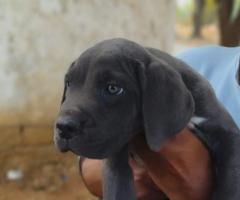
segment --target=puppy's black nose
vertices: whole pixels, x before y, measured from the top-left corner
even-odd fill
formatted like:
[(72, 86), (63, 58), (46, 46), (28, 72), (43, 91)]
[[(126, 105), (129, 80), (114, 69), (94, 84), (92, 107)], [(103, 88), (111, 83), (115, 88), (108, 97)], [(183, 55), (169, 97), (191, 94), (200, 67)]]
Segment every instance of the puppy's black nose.
[(76, 133), (82, 130), (79, 130), (80, 128), (77, 123), (73, 120), (69, 118), (65, 117), (66, 118), (61, 118), (57, 121), (56, 126), (56, 128), (58, 132), (60, 137), (66, 139), (71, 139), (74, 135), (78, 134)]

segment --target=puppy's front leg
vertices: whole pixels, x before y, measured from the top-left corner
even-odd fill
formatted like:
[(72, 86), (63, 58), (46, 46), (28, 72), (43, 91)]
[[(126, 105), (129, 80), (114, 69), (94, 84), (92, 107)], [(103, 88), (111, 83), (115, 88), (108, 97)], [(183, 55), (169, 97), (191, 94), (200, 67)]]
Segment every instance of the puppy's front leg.
[(128, 163), (128, 147), (126, 146), (119, 152), (110, 158), (109, 158), (104, 161), (103, 170), (103, 200), (136, 200), (135, 192), (134, 187), (133, 177), (131, 169)]

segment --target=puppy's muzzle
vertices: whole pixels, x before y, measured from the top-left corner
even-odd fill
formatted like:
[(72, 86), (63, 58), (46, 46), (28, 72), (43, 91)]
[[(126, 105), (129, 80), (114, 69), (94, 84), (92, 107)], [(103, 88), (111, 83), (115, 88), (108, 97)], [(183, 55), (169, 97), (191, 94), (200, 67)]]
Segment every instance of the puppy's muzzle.
[(63, 116), (58, 119), (56, 123), (56, 130), (60, 138), (65, 139), (71, 139), (75, 136), (84, 134), (84, 128), (87, 123), (87, 118), (83, 117), (77, 119), (79, 120), (74, 119), (73, 117), (67, 116)]

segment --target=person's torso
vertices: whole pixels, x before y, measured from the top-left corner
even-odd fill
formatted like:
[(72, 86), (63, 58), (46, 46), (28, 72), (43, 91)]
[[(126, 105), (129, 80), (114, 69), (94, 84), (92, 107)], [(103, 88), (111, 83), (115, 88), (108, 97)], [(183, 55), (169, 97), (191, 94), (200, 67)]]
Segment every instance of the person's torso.
[(240, 126), (240, 87), (237, 81), (237, 72), (240, 62), (240, 47), (230, 48), (223, 47), (217, 46), (207, 46), (205, 47), (195, 48), (177, 55), (177, 57), (185, 62), (205, 77), (211, 84), (215, 91), (216, 95), (220, 101), (232, 116), (239, 128)]

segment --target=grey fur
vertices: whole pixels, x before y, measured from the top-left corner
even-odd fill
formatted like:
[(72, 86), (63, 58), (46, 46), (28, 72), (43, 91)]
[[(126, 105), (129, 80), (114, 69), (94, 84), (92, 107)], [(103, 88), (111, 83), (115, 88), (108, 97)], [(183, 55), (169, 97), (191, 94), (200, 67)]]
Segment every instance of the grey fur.
[[(240, 132), (232, 118), (218, 101), (211, 87), (207, 81), (183, 62), (159, 50), (144, 47), (128, 40), (118, 38), (104, 41), (99, 43), (85, 51), (71, 66), (66, 75), (64, 91), (59, 115), (56, 121), (54, 138), (57, 147), (62, 151), (70, 150), (76, 154), (92, 158), (106, 159), (104, 166), (104, 195), (103, 200), (132, 200), (136, 199), (133, 188), (133, 183), (131, 171), (128, 165), (128, 157), (127, 144), (135, 134), (144, 134), (149, 147), (154, 151), (158, 151), (163, 143), (169, 138), (177, 133), (189, 124), (194, 115), (208, 120), (199, 121), (191, 127), (195, 133), (204, 143), (208, 149), (213, 159), (215, 185), (211, 200), (238, 200), (240, 196)], [(125, 91), (120, 95), (110, 95), (105, 91), (108, 83), (122, 87)]]

